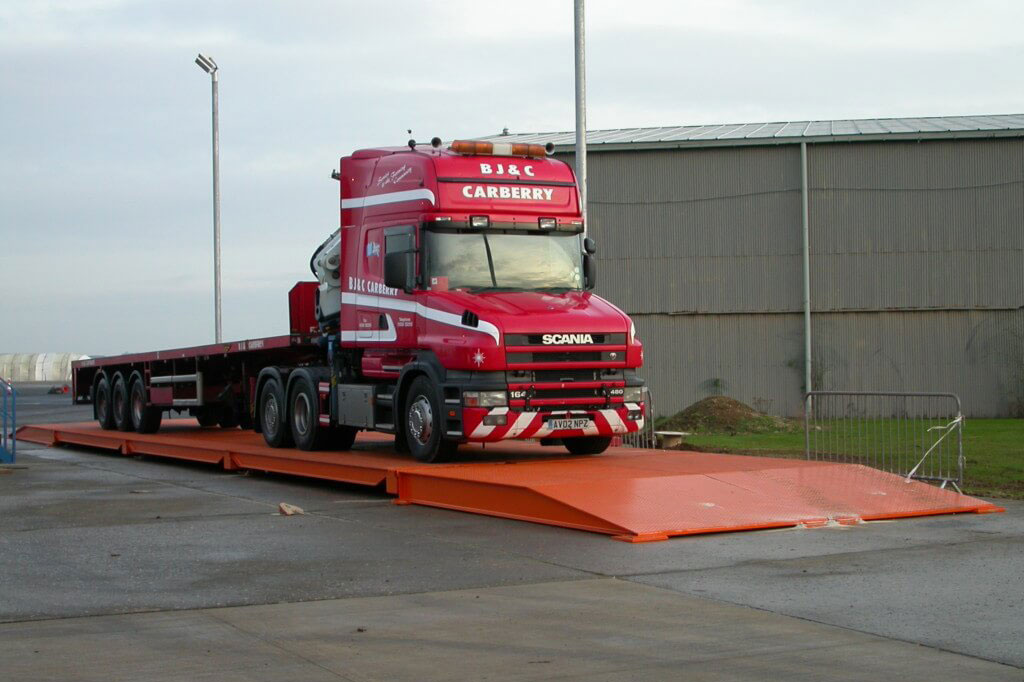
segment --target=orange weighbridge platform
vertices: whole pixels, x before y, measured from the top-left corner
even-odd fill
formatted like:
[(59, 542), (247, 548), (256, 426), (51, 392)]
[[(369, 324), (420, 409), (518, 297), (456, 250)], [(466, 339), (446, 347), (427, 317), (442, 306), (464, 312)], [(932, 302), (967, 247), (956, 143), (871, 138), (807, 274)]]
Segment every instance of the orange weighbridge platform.
[(148, 455), (210, 463), (229, 469), (252, 469), (384, 488), (400, 504), (419, 504), (603, 533), (628, 542), (656, 541), (679, 535), (800, 526), (817, 526), (950, 513), (1004, 511), (985, 501), (859, 465), (678, 451), (611, 448), (603, 455), (576, 457), (530, 442), (506, 442), (486, 447), (462, 446), (458, 463), (422, 464), (393, 451), (391, 437), (362, 432), (352, 452), (310, 451), (267, 448), (259, 434), (235, 429), (201, 428), (191, 419), (165, 421), (159, 434), (145, 435), (102, 430), (94, 423), (28, 425), (18, 429), (17, 439), (47, 445), (75, 445), (114, 450), (126, 455)]

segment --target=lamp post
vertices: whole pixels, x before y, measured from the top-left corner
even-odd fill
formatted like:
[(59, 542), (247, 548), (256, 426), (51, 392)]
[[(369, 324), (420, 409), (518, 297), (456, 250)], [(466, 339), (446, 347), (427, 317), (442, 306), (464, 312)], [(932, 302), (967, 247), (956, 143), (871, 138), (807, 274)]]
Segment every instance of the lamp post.
[(222, 342), (221, 279), (221, 245), (220, 212), (219, 160), (218, 89), (218, 66), (212, 59), (200, 53), (195, 60), (196, 64), (210, 75), (212, 91), (212, 153), (214, 228), (214, 278), (215, 300), (215, 339), (218, 344)]
[(586, 117), (585, 34), (585, 0), (574, 0), (574, 42), (575, 64), (575, 99), (576, 129), (575, 161), (577, 181), (579, 192), (581, 214), (584, 224), (584, 236), (588, 232), (587, 209)]

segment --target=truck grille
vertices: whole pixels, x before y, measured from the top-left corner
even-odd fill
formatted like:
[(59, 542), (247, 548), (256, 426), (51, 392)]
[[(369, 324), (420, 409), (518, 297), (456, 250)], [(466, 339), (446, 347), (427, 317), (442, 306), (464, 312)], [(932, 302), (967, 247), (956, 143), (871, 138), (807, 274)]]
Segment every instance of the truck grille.
[(569, 336), (590, 336), (593, 345), (624, 345), (626, 341), (626, 333), (559, 333), (539, 334), (505, 334), (505, 341), (507, 346), (539, 346), (547, 348), (557, 348), (559, 344), (544, 344), (544, 335)]
[[(569, 363), (585, 363), (618, 364), (625, 361), (626, 333), (605, 333), (553, 332), (531, 334), (505, 334), (506, 360), (511, 369), (538, 365), (542, 363), (546, 365)], [(556, 339), (558, 343), (543, 343), (546, 336), (549, 340)]]
[(511, 364), (530, 363), (562, 363), (585, 362), (614, 362), (624, 360), (624, 351), (614, 352), (588, 351), (560, 351), (547, 353), (508, 353), (506, 357), (507, 362)]
[[(623, 373), (626, 351), (626, 333), (552, 333), (548, 334), (506, 334), (507, 379), (513, 394), (513, 404), (518, 404), (517, 393), (525, 405), (542, 404), (552, 405), (561, 400), (573, 401), (574, 405), (605, 405), (611, 400), (620, 401), (624, 384)], [(555, 337), (568, 343), (544, 343), (544, 336)], [(602, 383), (597, 386), (572, 386), (583, 382)], [(608, 397), (614, 386), (618, 398)], [(563, 370), (557, 365), (568, 365)]]

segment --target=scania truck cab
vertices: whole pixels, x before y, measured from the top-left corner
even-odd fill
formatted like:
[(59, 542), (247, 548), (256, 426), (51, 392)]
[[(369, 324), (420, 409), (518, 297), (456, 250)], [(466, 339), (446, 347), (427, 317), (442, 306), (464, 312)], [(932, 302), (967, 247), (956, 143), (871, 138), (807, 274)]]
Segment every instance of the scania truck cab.
[(448, 456), (460, 442), (511, 439), (560, 440), (573, 454), (603, 452), (613, 437), (641, 429), (645, 416), (644, 384), (635, 372), (642, 363), (642, 346), (627, 315), (595, 294), (594, 242), (585, 236), (572, 168), (550, 157), (543, 146), (457, 141), (444, 150), (436, 139), (431, 146), (362, 150), (340, 160), (341, 228), (314, 256), (313, 269), (319, 280), (317, 316), (323, 331), (334, 340), (332, 386), (343, 402), (352, 402), (346, 394), (368, 381), (384, 387), (373, 396), (375, 428), (392, 430), (417, 458), (430, 461)]

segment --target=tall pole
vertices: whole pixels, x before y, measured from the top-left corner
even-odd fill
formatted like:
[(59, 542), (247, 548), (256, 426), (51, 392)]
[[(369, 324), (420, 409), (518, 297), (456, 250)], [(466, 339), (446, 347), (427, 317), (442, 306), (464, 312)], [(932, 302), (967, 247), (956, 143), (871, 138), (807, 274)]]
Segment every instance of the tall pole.
[(221, 252), (220, 207), (219, 158), (218, 82), (218, 67), (214, 60), (200, 53), (194, 62), (211, 76), (212, 118), (212, 164), (213, 186), (214, 234), (214, 286), (215, 320), (215, 340), (218, 344), (222, 342)]
[(222, 341), (222, 305), (221, 282), (221, 239), (220, 208), (219, 155), (218, 83), (218, 70), (214, 69), (211, 73), (212, 95), (212, 106), (213, 186), (214, 220), (214, 278), (215, 300), (215, 340), (219, 345)]
[(815, 389), (812, 385), (812, 361), (811, 350), (812, 344), (811, 329), (810, 286), (809, 226), (808, 154), (806, 142), (801, 142), (801, 185), (802, 207), (802, 219), (803, 283), (804, 331), (805, 353), (805, 392), (808, 393)]
[(587, 176), (586, 153), (586, 85), (585, 60), (585, 0), (574, 0), (575, 80), (576, 144), (575, 148), (576, 162), (576, 172), (585, 236), (588, 230), (587, 215)]

